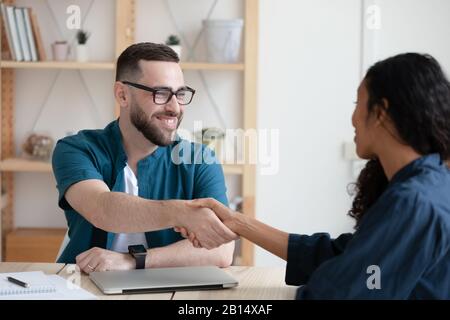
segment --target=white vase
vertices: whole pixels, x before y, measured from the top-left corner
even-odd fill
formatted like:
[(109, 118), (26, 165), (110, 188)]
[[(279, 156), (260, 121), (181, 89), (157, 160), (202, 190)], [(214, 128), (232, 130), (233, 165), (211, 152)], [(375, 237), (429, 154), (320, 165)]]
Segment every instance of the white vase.
[(88, 53), (88, 49), (87, 45), (83, 44), (78, 44), (76, 47), (76, 60), (79, 62), (84, 62), (88, 61), (89, 56)]
[(180, 60), (181, 60), (181, 57), (182, 49), (181, 45), (169, 45), (170, 48), (176, 52)]
[(207, 58), (208, 62), (219, 63), (238, 63), (241, 46), (241, 42), (243, 25), (243, 19), (218, 20), (214, 19), (215, 20), (203, 20), (203, 25), (205, 34), (207, 54)]

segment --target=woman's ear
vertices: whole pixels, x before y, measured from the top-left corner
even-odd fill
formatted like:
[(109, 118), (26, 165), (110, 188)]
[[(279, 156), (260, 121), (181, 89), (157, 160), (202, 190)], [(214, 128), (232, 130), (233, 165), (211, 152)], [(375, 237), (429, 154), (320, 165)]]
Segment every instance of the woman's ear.
[(382, 101), (382, 103), (377, 105), (376, 108), (375, 112), (376, 116), (376, 125), (379, 126), (383, 126), (389, 121), (389, 117), (387, 113), (387, 111), (389, 107), (389, 103), (387, 99), (383, 98)]

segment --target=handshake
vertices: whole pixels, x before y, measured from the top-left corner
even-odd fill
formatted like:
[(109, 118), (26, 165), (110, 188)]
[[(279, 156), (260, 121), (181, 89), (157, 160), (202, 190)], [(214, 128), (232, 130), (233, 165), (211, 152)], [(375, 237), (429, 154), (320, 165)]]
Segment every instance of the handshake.
[(183, 201), (183, 208), (174, 223), (174, 230), (190, 241), (194, 247), (199, 248), (213, 249), (231, 241), (238, 239), (237, 229), (239, 224), (239, 219), (243, 216), (233, 211), (218, 201), (212, 198), (206, 198), (187, 201)]

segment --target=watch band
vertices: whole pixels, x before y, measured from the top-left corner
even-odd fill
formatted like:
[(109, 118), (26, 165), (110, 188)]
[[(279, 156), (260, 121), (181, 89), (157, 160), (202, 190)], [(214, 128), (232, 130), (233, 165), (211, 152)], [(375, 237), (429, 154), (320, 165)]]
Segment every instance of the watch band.
[(145, 267), (146, 255), (136, 255), (134, 256), (136, 263), (136, 269), (145, 269)]

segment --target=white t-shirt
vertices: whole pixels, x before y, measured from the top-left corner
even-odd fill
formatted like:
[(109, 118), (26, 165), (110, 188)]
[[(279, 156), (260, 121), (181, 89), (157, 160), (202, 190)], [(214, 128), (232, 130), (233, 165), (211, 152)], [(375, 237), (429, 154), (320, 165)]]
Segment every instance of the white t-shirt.
[[(146, 240), (145, 233), (119, 233), (115, 235), (111, 249), (113, 251), (124, 253), (128, 253), (128, 245), (139, 245), (141, 244), (148, 248), (148, 245)], [(133, 195), (138, 196), (138, 184), (137, 179), (132, 170), (127, 164), (124, 169), (124, 173), (125, 193)]]

